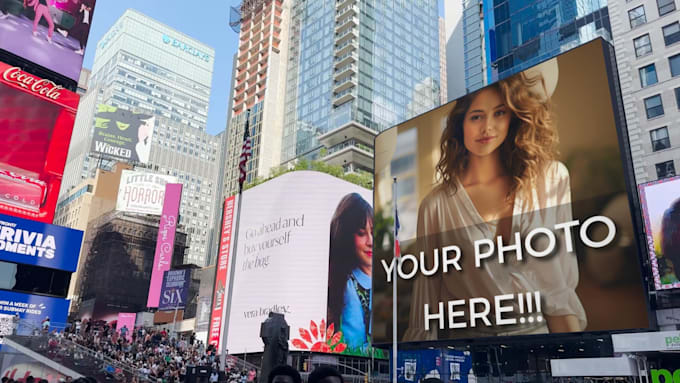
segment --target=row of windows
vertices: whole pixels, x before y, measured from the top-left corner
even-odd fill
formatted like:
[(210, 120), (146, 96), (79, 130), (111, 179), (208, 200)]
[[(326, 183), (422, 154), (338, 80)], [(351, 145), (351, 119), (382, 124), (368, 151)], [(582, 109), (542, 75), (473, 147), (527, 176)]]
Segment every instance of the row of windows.
[[(642, 88), (658, 83), (658, 77), (656, 69), (656, 64), (652, 63), (638, 69), (640, 79), (640, 83)], [(668, 58), (670, 70), (671, 77), (680, 76), (680, 54), (677, 54)]]
[[(628, 11), (629, 20), (631, 29), (635, 28), (646, 23), (647, 21), (644, 5), (641, 5)], [(674, 0), (657, 0), (657, 5), (659, 17), (663, 16), (675, 10), (676, 8)]]

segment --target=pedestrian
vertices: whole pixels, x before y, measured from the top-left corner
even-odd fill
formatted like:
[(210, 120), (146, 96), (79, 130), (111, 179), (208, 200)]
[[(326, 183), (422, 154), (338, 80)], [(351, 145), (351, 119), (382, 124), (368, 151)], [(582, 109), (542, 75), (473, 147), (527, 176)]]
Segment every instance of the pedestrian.
[(309, 376), (308, 383), (344, 383), (344, 380), (341, 374), (334, 368), (325, 366), (321, 366), (316, 368)]
[(209, 381), (211, 383), (217, 383), (219, 379), (219, 375), (217, 371), (213, 370), (210, 376)]
[(51, 323), (50, 325), (50, 319), (51, 318), (47, 317), (42, 321), (41, 328), (42, 326), (42, 331), (44, 334), (48, 334)]
[(18, 313), (15, 313), (15, 314), (12, 319), (12, 333), (13, 335), (17, 335), (19, 326), (20, 317)]
[(126, 335), (127, 335), (129, 330), (128, 329), (126, 325), (124, 325), (120, 330), (120, 334), (123, 338), (127, 339)]
[(287, 365), (280, 365), (273, 368), (269, 374), (268, 379), (268, 383), (302, 383), (301, 378), (299, 372), (292, 367)]

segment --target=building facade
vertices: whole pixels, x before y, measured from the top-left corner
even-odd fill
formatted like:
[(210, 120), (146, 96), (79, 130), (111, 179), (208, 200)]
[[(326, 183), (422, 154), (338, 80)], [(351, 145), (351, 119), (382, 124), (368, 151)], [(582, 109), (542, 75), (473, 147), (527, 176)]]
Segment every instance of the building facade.
[(446, 28), (445, 19), (439, 16), (439, 50), (440, 62), (439, 60), (440, 68), (440, 104), (444, 104), (448, 101), (447, 94), (448, 85), (447, 76), (447, 60), (446, 41), (447, 43), (446, 34)]
[(62, 198), (82, 180), (94, 177), (97, 168), (111, 168), (113, 162), (89, 153), (97, 105), (105, 104), (128, 110), (153, 114), (156, 118), (149, 163), (132, 165), (138, 170), (176, 175), (184, 186), (179, 221), (186, 226), (189, 234), (186, 262), (202, 266), (206, 263), (210, 245), (210, 233), (215, 215), (214, 199), (218, 192), (218, 164), (222, 146), (219, 138), (207, 133), (206, 128), (214, 59), (214, 49), (174, 29), (133, 10), (127, 10), (114, 24), (98, 43), (87, 93), (82, 99), (77, 118), (61, 191)]
[(680, 27), (676, 0), (636, 0), (624, 2), (610, 2), (609, 7), (617, 61), (618, 66), (634, 169), (637, 183), (643, 183), (667, 177), (675, 176), (680, 166), (680, 130), (678, 123), (680, 116)]
[(281, 161), (285, 163), (301, 158), (320, 159), (330, 164), (343, 166), (346, 172), (371, 171), (373, 166), (373, 137), (379, 132), (399, 122), (440, 105), (440, 48), (438, 7), (436, 1), (396, 2), (346, 0), (309, 2), (297, 0), (293, 5), (284, 134)]
[[(606, 0), (595, 0), (591, 1), (571, 0), (566, 1), (548, 0), (523, 1), (518, 0), (465, 0), (464, 4), (465, 66), (467, 91), (471, 92), (488, 84), (510, 76), (570, 49), (600, 37), (611, 42), (612, 36)], [(477, 29), (479, 24), (482, 28), (481, 35)], [(480, 47), (478, 37), (483, 41)], [(480, 69), (484, 71), (480, 77)]]
[[(486, 76), (486, 61), (484, 15), (483, 0), (465, 0), (463, 3), (463, 17), (461, 21), (463, 25), (463, 48), (465, 83), (465, 94), (481, 88), (488, 84)], [(454, 46), (447, 46), (447, 55), (456, 55), (458, 47)], [(448, 52), (449, 49), (454, 49), (453, 53)]]
[(283, 126), (283, 100), (285, 96), (285, 83), (288, 48), (288, 27), (290, 16), (290, 0), (244, 0), (240, 8), (241, 18), (239, 38), (239, 46), (233, 73), (235, 80), (232, 93), (229, 127), (226, 134), (226, 151), (224, 171), (224, 195), (231, 195), (237, 192), (239, 174), (238, 167), (246, 119), (248, 115), (253, 157), (247, 163), (247, 182), (251, 182), (257, 177), (267, 177), (270, 169), (280, 164), (281, 142), (281, 134)]
[[(444, 25), (445, 41), (444, 54), (446, 58), (446, 102), (456, 99), (465, 94), (466, 85), (465, 82), (465, 49), (464, 44), (463, 1), (448, 1), (444, 3)], [(442, 85), (444, 83), (442, 78)]]
[[(83, 302), (96, 300), (98, 307), (110, 308), (111, 313), (105, 312), (96, 313), (101, 317), (118, 312), (145, 312), (155, 253), (155, 246), (158, 233), (158, 221), (151, 218), (114, 211), (103, 215), (89, 223), (84, 240), (83, 250), (86, 256), (77, 287), (78, 300), (73, 302), (72, 306), (76, 312), (83, 312)], [(179, 226), (177, 229), (171, 267), (182, 265), (187, 236)]]

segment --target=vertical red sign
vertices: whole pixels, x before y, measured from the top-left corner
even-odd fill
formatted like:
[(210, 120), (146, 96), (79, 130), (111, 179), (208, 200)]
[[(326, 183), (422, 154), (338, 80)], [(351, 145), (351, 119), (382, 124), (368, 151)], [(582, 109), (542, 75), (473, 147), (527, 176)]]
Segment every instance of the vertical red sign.
[(221, 331), (223, 320), (223, 306), (225, 302), (225, 296), (227, 292), (227, 283), (229, 259), (232, 237), (232, 227), (234, 215), (235, 195), (225, 199), (223, 211), (223, 218), (219, 252), (216, 266), (217, 268), (215, 282), (209, 334), (209, 344), (214, 345), (218, 350), (220, 349)]
[(157, 308), (159, 304), (161, 288), (164, 272), (169, 270), (171, 266), (177, 224), (183, 184), (178, 184), (168, 183), (165, 190), (164, 203), (158, 231), (154, 262), (152, 272), (147, 303), (147, 307), (153, 308)]

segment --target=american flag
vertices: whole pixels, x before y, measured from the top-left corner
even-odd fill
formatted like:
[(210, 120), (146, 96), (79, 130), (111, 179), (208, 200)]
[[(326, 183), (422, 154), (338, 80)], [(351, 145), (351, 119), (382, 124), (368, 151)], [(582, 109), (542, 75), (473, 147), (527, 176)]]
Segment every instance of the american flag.
[(242, 149), (239, 161), (239, 191), (241, 191), (246, 178), (247, 167), (246, 167), (248, 159), (252, 156), (252, 144), (250, 136), (249, 120), (250, 110), (248, 109), (246, 113), (246, 120), (245, 124), (243, 140)]

